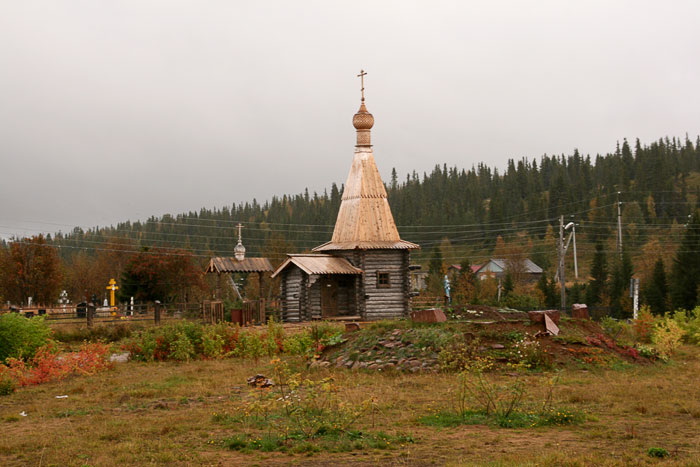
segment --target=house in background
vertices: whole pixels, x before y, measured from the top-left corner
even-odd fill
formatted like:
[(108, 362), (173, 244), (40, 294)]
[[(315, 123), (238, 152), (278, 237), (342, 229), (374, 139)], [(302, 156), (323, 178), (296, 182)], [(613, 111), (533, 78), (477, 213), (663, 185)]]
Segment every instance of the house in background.
[(493, 258), (484, 264), (478, 267), (474, 273), (479, 280), (484, 280), (489, 277), (494, 277), (500, 279), (504, 277), (510, 269), (511, 273), (518, 276), (525, 282), (534, 282), (540, 279), (543, 273), (542, 269), (528, 258), (515, 260), (499, 259)]
[[(453, 264), (448, 267), (448, 273), (454, 275), (458, 275), (462, 270), (462, 266), (459, 264)], [(480, 269), (482, 265), (470, 265), (471, 270), (473, 274), (477, 274), (475, 273)]]
[(291, 255), (277, 268), (272, 277), (281, 276), (281, 289), (282, 311), (285, 321), (299, 321), (311, 319), (346, 318), (369, 320), (392, 319), (407, 316), (410, 310), (411, 285), (410, 276), (410, 251), (420, 246), (400, 239), (388, 201), (386, 191), (374, 159), (370, 133), (375, 118), (366, 110), (363, 87), (361, 106), (353, 118), (353, 125), (358, 133), (353, 161), (344, 189), (332, 239), (328, 242), (313, 249), (313, 254)]

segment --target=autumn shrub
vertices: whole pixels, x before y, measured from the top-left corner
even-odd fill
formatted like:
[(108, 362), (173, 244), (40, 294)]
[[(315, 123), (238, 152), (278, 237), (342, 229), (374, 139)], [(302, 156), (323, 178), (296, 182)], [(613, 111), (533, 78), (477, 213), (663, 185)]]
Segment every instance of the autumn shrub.
[(648, 306), (645, 305), (640, 308), (637, 319), (633, 321), (633, 328), (635, 336), (640, 342), (650, 342), (651, 336), (655, 323), (655, 319)]
[(215, 326), (207, 326), (202, 333), (202, 352), (205, 357), (210, 358), (218, 358), (223, 356), (226, 342), (225, 337), (225, 333), (221, 332), (221, 328), (220, 324)]
[(283, 343), (283, 352), (290, 355), (304, 355), (309, 353), (314, 347), (314, 340), (312, 337), (311, 333), (303, 332), (294, 334), (286, 338)]
[(196, 355), (194, 345), (189, 336), (184, 332), (179, 332), (176, 336), (175, 340), (170, 344), (170, 358), (179, 361), (188, 361)]
[(24, 359), (31, 359), (39, 348), (48, 344), (51, 340), (52, 332), (43, 317), (26, 318), (16, 313), (9, 313), (0, 316), (0, 363), (4, 362), (7, 358)]
[(674, 319), (669, 316), (667, 316), (656, 323), (653, 329), (651, 337), (652, 342), (662, 358), (667, 360), (672, 355), (681, 342), (685, 333), (685, 332), (677, 323)]
[(285, 335), (283, 326), (272, 317), (268, 322), (266, 329), (262, 337), (264, 352), (270, 357), (282, 352), (284, 348), (283, 342)]
[(203, 340), (204, 326), (192, 322), (182, 321), (177, 323), (168, 324), (163, 326), (144, 330), (131, 337), (123, 346), (124, 350), (129, 351), (132, 359), (144, 361), (162, 361), (171, 359), (182, 360), (187, 360), (192, 357), (203, 353)]
[(623, 330), (623, 323), (616, 319), (609, 316), (605, 316), (600, 322), (600, 324), (604, 331), (609, 335), (614, 337), (620, 334)]
[(0, 396), (3, 396), (11, 394), (15, 391), (16, 385), (15, 381), (11, 378), (9, 374), (6, 374), (0, 370)]
[(246, 330), (242, 330), (239, 335), (237, 346), (232, 350), (232, 356), (252, 358), (259, 358), (265, 354), (265, 347), (261, 338), (262, 334), (254, 331)]
[(688, 343), (696, 345), (700, 345), (700, 305), (689, 311), (685, 310), (677, 310), (672, 314), (673, 319), (680, 328), (685, 332), (683, 340)]
[(99, 343), (84, 343), (77, 352), (70, 352), (59, 355), (55, 344), (51, 343), (36, 350), (34, 357), (26, 361), (11, 357), (7, 359), (7, 365), (0, 365), (0, 381), (10, 380), (17, 386), (33, 385), (62, 379), (71, 375), (90, 375), (111, 368), (112, 364), (109, 360), (109, 346)]
[(233, 357), (258, 358), (266, 355), (271, 356), (282, 354), (306, 355), (310, 357), (343, 334), (336, 325), (320, 325), (320, 330), (315, 327), (287, 336), (281, 323), (271, 321), (264, 330), (240, 327), (229, 323), (221, 323), (214, 325), (205, 325), (189, 322), (172, 323), (161, 327), (151, 328), (136, 333), (123, 344), (123, 349), (130, 352), (132, 359), (143, 361), (157, 361), (174, 360), (185, 361), (196, 358), (220, 358)]

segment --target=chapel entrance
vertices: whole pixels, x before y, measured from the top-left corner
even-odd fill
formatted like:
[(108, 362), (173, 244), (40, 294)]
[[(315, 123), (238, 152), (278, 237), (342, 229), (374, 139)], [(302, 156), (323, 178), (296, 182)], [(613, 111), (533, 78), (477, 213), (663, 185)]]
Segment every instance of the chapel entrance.
[(332, 276), (323, 276), (321, 283), (321, 309), (323, 318), (330, 318), (338, 316), (339, 312), (338, 305), (338, 282), (336, 278)]
[(355, 275), (326, 275), (321, 278), (321, 314), (322, 318), (330, 318), (355, 315), (355, 310), (354, 297)]

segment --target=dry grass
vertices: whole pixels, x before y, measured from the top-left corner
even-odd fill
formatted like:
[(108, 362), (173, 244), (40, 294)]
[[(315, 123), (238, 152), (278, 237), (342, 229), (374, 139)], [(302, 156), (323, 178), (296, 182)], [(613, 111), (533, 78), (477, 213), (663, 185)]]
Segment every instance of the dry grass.
[[(665, 447), (672, 455), (663, 463), (684, 465), (700, 463), (700, 348), (684, 347), (672, 363), (627, 368), (623, 370), (562, 370), (555, 396), (559, 404), (588, 414), (588, 420), (580, 425), (526, 429), (507, 429), (477, 425), (438, 429), (418, 424), (417, 417), (449, 406), (456, 376), (444, 374), (378, 374), (322, 369), (312, 371), (311, 377), (334, 376), (344, 398), (359, 403), (369, 397), (376, 398), (376, 414), (362, 418), (359, 429), (411, 434), (416, 442), (388, 450), (368, 449), (346, 453), (321, 452), (311, 456), (287, 453), (244, 453), (225, 450), (218, 441), (233, 434), (231, 428), (212, 422), (212, 413), (232, 410), (247, 391), (245, 378), (256, 373), (270, 371), (268, 361), (225, 360), (182, 363), (120, 364), (111, 372), (18, 390), (15, 394), (0, 398), (0, 465), (222, 464), (227, 465), (263, 464), (268, 465), (296, 463), (325, 465), (332, 464), (405, 465), (641, 465), (661, 462), (645, 455), (649, 447)], [(543, 397), (551, 374), (530, 374), (525, 379), (534, 399)], [(513, 376), (503, 375), (499, 377), (506, 381)], [(288, 361), (300, 366), (299, 359)], [(67, 393), (67, 399), (54, 398)], [(29, 416), (19, 417), (24, 410)]]

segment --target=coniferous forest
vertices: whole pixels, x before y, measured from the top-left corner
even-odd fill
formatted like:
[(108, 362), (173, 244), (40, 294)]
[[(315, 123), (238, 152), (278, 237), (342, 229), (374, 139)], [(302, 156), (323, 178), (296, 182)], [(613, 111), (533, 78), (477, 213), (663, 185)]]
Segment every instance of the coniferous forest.
[[(650, 290), (652, 279), (663, 273), (671, 277), (675, 256), (689, 254), (694, 262), (698, 253), (679, 249), (684, 240), (692, 214), (700, 208), (700, 137), (693, 141), (688, 138), (663, 138), (648, 144), (623, 140), (608, 155), (581, 155), (577, 149), (571, 154), (509, 160), (503, 171), (482, 164), (467, 169), (437, 164), (430, 173), (398, 175), (395, 169), (385, 182), (392, 211), (402, 238), (422, 246), (412, 257), (435, 277), (443, 275), (451, 264), (479, 264), (491, 257), (527, 256), (546, 270), (544, 285), (538, 285), (543, 297), (551, 296), (556, 266), (560, 216), (564, 216), (564, 223), (575, 222), (579, 277), (574, 277), (572, 257), (566, 259), (567, 282), (574, 287), (574, 299), (583, 300), (585, 284), (605, 284), (604, 288), (588, 297), (589, 301), (616, 295), (622, 300), (630, 276), (641, 276), (644, 290)], [(344, 187), (334, 184), (324, 192), (277, 196), (263, 203), (256, 201), (133, 222), (127, 221), (115, 226), (55, 233), (47, 238), (48, 244), (56, 246), (67, 278), (77, 266), (101, 255), (114, 255), (123, 268), (124, 257), (143, 249), (155, 249), (164, 254), (186, 252), (203, 265), (210, 256), (233, 256), (239, 221), (243, 226), (243, 242), (249, 256), (265, 256), (278, 265), (286, 253), (304, 252), (330, 239)], [(618, 206), (621, 214), (622, 248), (618, 247), (617, 218)], [(698, 296), (696, 289), (687, 304)]]

